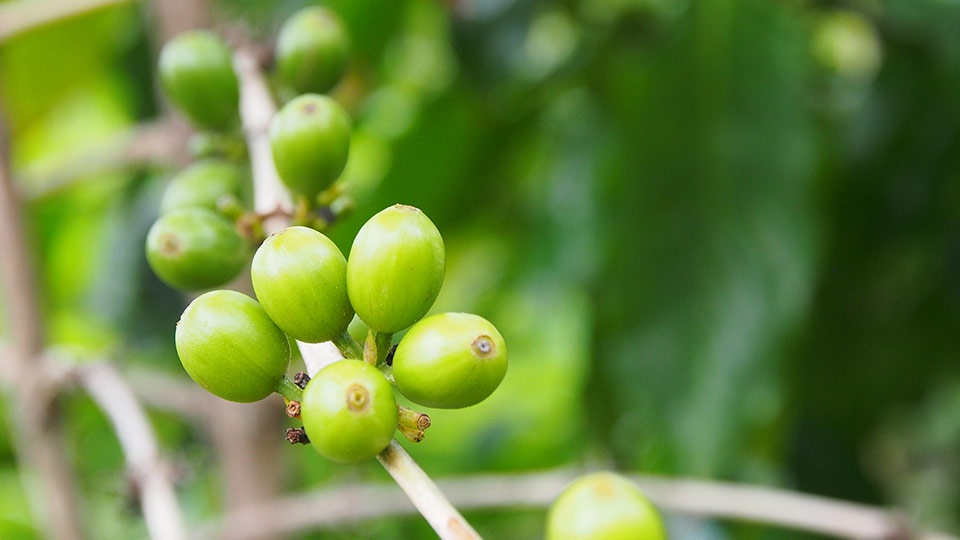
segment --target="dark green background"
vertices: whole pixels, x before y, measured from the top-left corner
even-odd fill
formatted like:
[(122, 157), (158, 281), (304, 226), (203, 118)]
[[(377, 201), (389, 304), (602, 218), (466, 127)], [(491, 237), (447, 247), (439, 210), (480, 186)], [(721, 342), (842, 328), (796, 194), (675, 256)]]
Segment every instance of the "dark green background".
[[(924, 526), (960, 531), (960, 4), (934, 0), (824, 2), (753, 0), (640, 0), (427, 2), (396, 0), (332, 0), (355, 40), (351, 74), (335, 95), (349, 107), (357, 128), (345, 182), (356, 198), (356, 212), (330, 233), (345, 253), (364, 219), (396, 201), (419, 206), (438, 224), (448, 248), (448, 276), (435, 311), (473, 311), (497, 323), (511, 350), (510, 374), (492, 399), (470, 410), (437, 412), (427, 439), (411, 451), (431, 474), (534, 470), (561, 465), (609, 466), (631, 471), (752, 482), (902, 509)], [(27, 194), (30, 237), (35, 243), (49, 342), (84, 356), (114, 355), (129, 370), (141, 365), (183, 376), (173, 349), (172, 330), (185, 300), (151, 276), (141, 249), (170, 166), (92, 171), (72, 187), (49, 193), (46, 181), (117, 134), (158, 114), (150, 20), (136, 3), (73, 19), (0, 43), (0, 98), (12, 138), (15, 175)], [(122, 456), (104, 420), (86, 399), (76, 395), (64, 410), (96, 537), (143, 534), (122, 505)], [(205, 474), (204, 441), (179, 417), (156, 413), (164, 448), (194, 471), (183, 490), (190, 520), (210, 517), (219, 506), (215, 476)], [(218, 23), (243, 23), (268, 43), (282, 19), (304, 3), (244, 0), (215, 5)], [(27, 519), (7, 433), (0, 431), (0, 519), (13, 527)], [(542, 511), (471, 513), (478, 529), (490, 537), (539, 537)], [(307, 473), (291, 489), (360, 476), (386, 480), (377, 467), (343, 472), (298, 447), (283, 455)], [(799, 538), (797, 533), (720, 522), (693, 524), (705, 538)], [(344, 533), (350, 537), (430, 536), (418, 519), (367, 523)]]

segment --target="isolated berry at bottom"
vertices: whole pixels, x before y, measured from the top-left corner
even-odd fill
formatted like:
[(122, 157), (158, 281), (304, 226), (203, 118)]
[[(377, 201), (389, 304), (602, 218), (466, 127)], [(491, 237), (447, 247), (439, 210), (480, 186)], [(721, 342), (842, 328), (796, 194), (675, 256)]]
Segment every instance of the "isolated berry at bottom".
[(307, 384), (302, 397), (300, 415), (311, 444), (321, 455), (339, 463), (357, 463), (374, 457), (389, 445), (397, 425), (398, 410), (391, 385), (377, 369), (363, 361), (347, 359), (336, 362), (320, 370)]
[(293, 88), (298, 94), (311, 93), (324, 93), (331, 89), (341, 78), (346, 68), (349, 50), (349, 40), (343, 25), (334, 12), (319, 6), (309, 6), (291, 15), (284, 23), (278, 35), (275, 55), (278, 75), (282, 81)]
[(290, 358), (290, 349), (286, 336), (271, 320), (256, 301), (242, 293), (226, 290), (206, 292), (194, 300), (185, 310), (177, 324), (175, 336), (176, 348), (182, 365), (189, 375), (202, 387), (213, 394), (230, 401), (251, 402), (263, 399), (275, 390), (286, 371)]
[(191, 291), (207, 289), (225, 284), (239, 275), (247, 260), (247, 243), (236, 230), (233, 224), (216, 212), (203, 208), (183, 208), (173, 210), (161, 216), (149, 230), (146, 242), (146, 254), (149, 265), (156, 275), (167, 284), (180, 290)]
[(499, 385), (507, 372), (507, 350), (503, 338), (494, 325), (480, 316), (466, 313), (444, 313), (425, 318), (413, 325), (400, 341), (393, 357), (393, 375), (399, 391), (410, 400), (424, 406), (442, 408), (461, 408), (477, 404), (487, 398)]
[(161, 202), (161, 213), (166, 213), (178, 208), (201, 207), (216, 211), (220, 200), (225, 196), (232, 196), (242, 201), (248, 182), (240, 168), (230, 162), (218, 159), (206, 159), (195, 162), (175, 175), (166, 186)]
[(354, 240), (347, 262), (347, 283), (349, 298), (358, 316), (375, 331), (393, 333), (408, 327), (424, 316), (434, 303), (442, 285), (445, 269), (445, 254), (443, 240), (435, 225), (420, 209), (412, 206), (397, 204), (377, 213), (363, 225)]
[(659, 512), (631, 481), (609, 471), (585, 475), (574, 481), (552, 504), (548, 512), (546, 530), (546, 540), (663, 540), (667, 537)]
[(271, 235), (258, 249), (254, 256), (251, 268), (252, 283), (258, 299), (275, 323), (293, 338), (304, 342), (317, 343), (331, 340), (346, 329), (354, 315), (346, 291), (346, 260), (334, 242), (316, 230), (300, 226), (293, 226)]

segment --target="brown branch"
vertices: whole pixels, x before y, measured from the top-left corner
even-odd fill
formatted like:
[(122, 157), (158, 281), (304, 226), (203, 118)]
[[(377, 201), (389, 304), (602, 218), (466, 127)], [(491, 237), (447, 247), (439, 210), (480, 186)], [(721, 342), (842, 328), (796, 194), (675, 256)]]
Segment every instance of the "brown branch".
[(0, 4), (0, 43), (11, 38), (39, 27), (65, 19), (81, 15), (110, 6), (132, 2), (134, 0), (72, 0), (68, 1), (56, 0), (16, 0)]
[(170, 412), (189, 420), (194, 420), (201, 423), (215, 421), (212, 404), (217, 398), (200, 387), (185, 377), (178, 377), (156, 370), (139, 367), (135, 369), (128, 369), (124, 371), (123, 376), (129, 383), (138, 399), (152, 408)]
[(26, 369), (30, 359), (39, 355), (43, 347), (42, 325), (38, 305), (32, 267), (32, 256), (27, 247), (24, 230), (20, 214), (20, 203), (16, 194), (9, 163), (9, 146), (5, 125), (0, 117), (0, 244), (3, 255), (0, 261), (11, 339), (10, 348), (14, 357), (10, 360), (14, 379), (24, 379), (27, 375), (19, 372)]
[(243, 538), (248, 534), (265, 537), (281, 537), (320, 527), (331, 527), (380, 517), (417, 514), (417, 510), (406, 496), (392, 484), (350, 484), (341, 487), (319, 490), (280, 498), (223, 515), (219, 520), (200, 526), (194, 538)]
[(46, 527), (48, 534), (56, 538), (72, 539), (81, 537), (80, 520), (76, 505), (73, 478), (63, 452), (60, 428), (54, 404), (53, 372), (41, 354), (44, 345), (41, 319), (30, 255), (20, 215), (20, 204), (15, 192), (9, 164), (9, 150), (4, 123), (0, 117), (0, 254), (0, 268), (10, 334), (9, 350), (4, 360), (12, 397), (12, 424), (16, 430), (14, 437), (19, 465), (27, 481), (26, 490), (31, 497), (31, 505), (37, 524)]
[(79, 183), (96, 179), (98, 173), (141, 167), (153, 164), (162, 164), (170, 166), (184, 166), (189, 160), (185, 142), (192, 132), (187, 123), (178, 117), (171, 115), (135, 126), (82, 153), (66, 159), (52, 170), (26, 168), (18, 171), (22, 187), (22, 196), (27, 199), (38, 199), (56, 194)]
[[(918, 540), (949, 540), (957, 538), (941, 532), (910, 530), (900, 515), (873, 507), (774, 488), (731, 483), (684, 479), (670, 479), (646, 475), (631, 475), (642, 491), (664, 512), (727, 520), (740, 520), (852, 539), (911, 538)], [(234, 532), (254, 530), (262, 536), (280, 536), (369, 519), (415, 514), (416, 508), (392, 486), (383, 484), (353, 484), (298, 494), (222, 516), (220, 523), (208, 523), (200, 528), (199, 538), (207, 538), (218, 531), (230, 538)], [(570, 482), (585, 471), (568, 469), (517, 475), (482, 475), (442, 479), (436, 482), (453, 504), (462, 509), (544, 508), (552, 502)]]
[(160, 455), (155, 435), (145, 412), (137, 400), (129, 386), (109, 364), (102, 363), (78, 368), (76, 374), (78, 381), (105, 414), (111, 423), (123, 450), (128, 472), (139, 495), (139, 501), (150, 536), (154, 540), (179, 540), (187, 538), (185, 524), (174, 490), (172, 468)]
[(156, 45), (161, 45), (168, 40), (185, 31), (198, 28), (205, 28), (210, 26), (212, 17), (209, 0), (154, 0), (148, 3), (149, 9), (148, 15), (151, 19), (152, 26), (155, 30)]

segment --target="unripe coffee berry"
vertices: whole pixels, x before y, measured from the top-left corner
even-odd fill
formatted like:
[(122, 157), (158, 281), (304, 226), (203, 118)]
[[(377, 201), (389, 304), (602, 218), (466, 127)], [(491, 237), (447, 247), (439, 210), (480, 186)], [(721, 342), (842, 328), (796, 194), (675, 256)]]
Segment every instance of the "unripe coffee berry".
[(195, 162), (174, 176), (165, 189), (161, 202), (161, 214), (178, 208), (201, 207), (213, 210), (218, 210), (218, 201), (225, 196), (232, 196), (239, 200), (243, 200), (247, 180), (240, 168), (229, 162), (217, 159), (207, 159)]
[(346, 291), (346, 260), (336, 245), (322, 233), (306, 227), (294, 225), (268, 237), (254, 255), (251, 270), (253, 286), (261, 305), (279, 327), (292, 337), (301, 341), (315, 343), (331, 340), (346, 329), (354, 315)]
[(416, 207), (397, 204), (378, 213), (364, 224), (354, 240), (347, 262), (347, 284), (350, 301), (360, 318), (373, 330), (389, 333), (404, 329), (423, 317), (433, 304), (441, 288), (445, 269), (445, 254), (442, 236), (428, 217)]
[(324, 93), (331, 89), (341, 78), (347, 64), (349, 49), (349, 39), (341, 21), (332, 11), (318, 6), (304, 8), (290, 16), (282, 27), (278, 35), (276, 47), (276, 57), (277, 69), (280, 79), (299, 94), (312, 93)]
[(225, 284), (239, 275), (247, 260), (247, 245), (232, 223), (213, 211), (203, 208), (183, 208), (170, 211), (159, 218), (148, 232), (146, 243), (146, 255), (150, 267), (161, 280), (175, 288), (187, 291), (202, 290)]
[(239, 102), (238, 81), (232, 66), (231, 51), (216, 34), (205, 30), (192, 30), (179, 35), (171, 40), (163, 47), (159, 59), (159, 77), (162, 88), (171, 101), (197, 126), (221, 131), (237, 123)]
[(546, 540), (619, 540), (628, 538), (634, 540), (664, 540), (666, 536), (664, 525), (657, 510), (632, 482), (618, 475), (607, 472), (586, 475), (574, 481), (553, 503), (548, 512), (546, 530)]
[(391, 385), (377, 369), (363, 361), (347, 359), (336, 362), (320, 370), (308, 383), (303, 393), (300, 414), (312, 446), (323, 456), (340, 463), (357, 463), (374, 457), (389, 445), (397, 425), (398, 410)]
[(186, 309), (177, 324), (175, 338), (178, 355), (185, 370), (202, 388), (226, 400), (238, 402), (253, 402), (265, 398), (275, 390), (286, 371), (290, 358), (290, 350), (286, 336), (272, 321), (255, 300), (237, 291), (219, 290), (205, 293), (194, 300)]
[(337, 102), (328, 97), (315, 94), (305, 94), (291, 100), (272, 118), (269, 127), (269, 136), (272, 153), (277, 171), (284, 184), (293, 192), (312, 198), (330, 186), (342, 173), (346, 164), (349, 150), (351, 128), (348, 114)]
[(444, 313), (425, 318), (413, 325), (400, 341), (393, 357), (393, 374), (398, 390), (410, 400), (424, 406), (442, 408), (462, 408), (477, 404), (487, 398), (499, 385), (507, 372), (507, 352), (504, 340), (494, 325), (480, 316), (464, 313)]

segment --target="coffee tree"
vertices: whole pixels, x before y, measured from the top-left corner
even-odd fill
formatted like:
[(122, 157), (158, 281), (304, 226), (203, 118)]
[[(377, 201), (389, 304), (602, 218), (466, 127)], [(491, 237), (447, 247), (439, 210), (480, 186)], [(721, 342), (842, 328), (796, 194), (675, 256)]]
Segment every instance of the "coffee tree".
[[(914, 359), (951, 357), (951, 318), (949, 249), (935, 250), (950, 217), (953, 130), (951, 100), (955, 9), (930, 2), (875, 7), (708, 0), (701, 2), (238, 2), (22, 0), (0, 4), (0, 272), (4, 296), (0, 348), (6, 428), (0, 438), (0, 538), (268, 538), (319, 535), (336, 538), (756, 538), (786, 527), (844, 538), (944, 537), (923, 527), (951, 529), (958, 523), (949, 445), (957, 441), (952, 363)], [(894, 505), (894, 512), (802, 492)]]

